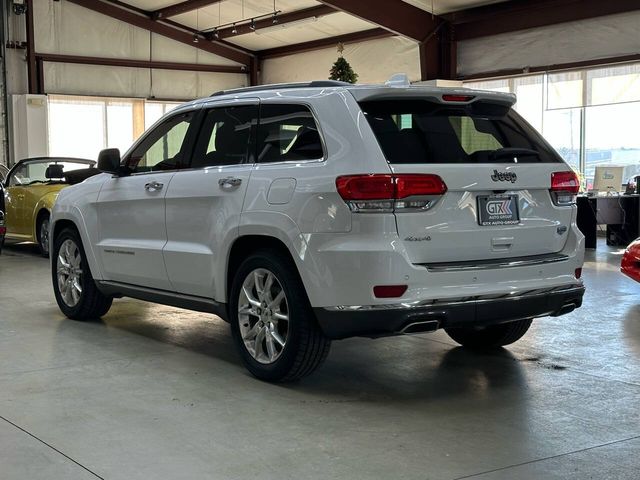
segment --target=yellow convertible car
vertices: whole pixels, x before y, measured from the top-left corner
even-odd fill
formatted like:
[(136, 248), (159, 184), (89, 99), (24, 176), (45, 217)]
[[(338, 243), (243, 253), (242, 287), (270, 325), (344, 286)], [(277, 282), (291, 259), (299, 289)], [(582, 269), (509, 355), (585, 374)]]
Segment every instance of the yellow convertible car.
[(49, 248), (49, 221), (51, 209), (60, 190), (71, 184), (79, 183), (87, 178), (100, 172), (95, 167), (95, 161), (83, 159), (43, 157), (22, 160), (15, 164), (8, 173), (4, 183), (4, 197), (6, 236), (6, 241), (32, 242), (38, 244), (41, 252), (44, 256), (48, 256)]

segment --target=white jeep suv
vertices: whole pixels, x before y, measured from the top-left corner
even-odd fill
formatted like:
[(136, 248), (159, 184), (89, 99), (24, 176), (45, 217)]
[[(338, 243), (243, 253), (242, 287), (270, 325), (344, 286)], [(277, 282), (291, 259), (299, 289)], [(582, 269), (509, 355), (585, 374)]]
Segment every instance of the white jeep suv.
[(174, 109), (152, 127), (122, 156), (112, 149), (101, 152), (98, 166), (104, 173), (60, 192), (51, 219), (52, 278), (57, 302), (66, 316), (78, 320), (106, 315), (114, 297), (126, 296), (216, 314), (230, 322), (234, 340), (247, 367), (258, 378), (276, 381), (296, 379), (314, 371), (327, 355), (331, 339), (430, 332), (442, 328), (462, 346), (492, 348), (518, 341), (536, 317), (561, 315), (581, 306), (584, 289), (580, 276), (583, 259), (583, 237), (575, 224), (578, 178), (547, 142), (512, 109), (513, 94), (417, 86), (353, 85), (321, 80), (312, 83), (253, 87), (221, 92)]

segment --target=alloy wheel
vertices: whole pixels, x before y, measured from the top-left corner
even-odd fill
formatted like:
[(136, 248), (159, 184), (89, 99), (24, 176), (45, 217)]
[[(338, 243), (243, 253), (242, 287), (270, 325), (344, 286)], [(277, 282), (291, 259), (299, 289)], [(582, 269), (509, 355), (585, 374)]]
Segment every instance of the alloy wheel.
[(241, 337), (247, 350), (256, 361), (263, 364), (270, 364), (275, 362), (281, 355), (285, 347), (289, 332), (289, 313), (287, 300), (285, 292), (280, 282), (272, 272), (263, 268), (258, 268), (249, 273), (244, 280), (239, 296), (238, 307), (238, 319)]
[(56, 261), (58, 289), (65, 304), (71, 308), (77, 305), (82, 295), (82, 283), (81, 254), (78, 246), (72, 239), (67, 239), (61, 244)]
[(40, 228), (39, 233), (40, 243), (43, 253), (48, 254), (49, 250), (49, 231), (50, 223), (49, 218), (44, 218), (40, 223)]

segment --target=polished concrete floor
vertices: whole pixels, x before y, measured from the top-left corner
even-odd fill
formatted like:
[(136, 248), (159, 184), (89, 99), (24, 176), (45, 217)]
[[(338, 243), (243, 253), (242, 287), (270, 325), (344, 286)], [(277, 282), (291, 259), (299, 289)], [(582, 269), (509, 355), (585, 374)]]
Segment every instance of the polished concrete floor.
[(524, 339), (499, 353), (475, 354), (458, 347), (443, 333), (375, 340), (353, 339), (334, 343), (327, 363), (314, 375), (293, 385), (272, 385), (255, 380), (244, 370), (234, 350), (227, 325), (213, 316), (121, 299), (101, 322), (82, 323), (63, 319), (52, 296), (48, 263), (27, 246), (7, 247), (0, 258), (0, 479), (277, 479), (638, 479), (640, 472), (640, 286), (617, 272), (621, 252), (601, 245), (597, 253), (589, 252), (584, 272), (588, 292), (583, 308), (566, 316), (538, 320)]

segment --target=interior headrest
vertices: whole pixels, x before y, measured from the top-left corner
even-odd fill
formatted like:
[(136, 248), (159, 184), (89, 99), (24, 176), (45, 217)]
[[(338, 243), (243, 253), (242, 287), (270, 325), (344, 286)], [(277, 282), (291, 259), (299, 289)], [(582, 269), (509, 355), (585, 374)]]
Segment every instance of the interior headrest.
[(243, 135), (238, 135), (236, 132), (236, 125), (230, 122), (226, 122), (217, 130), (216, 135), (215, 144), (217, 152), (230, 153), (238, 153), (243, 152), (246, 148), (246, 140)]
[(45, 173), (45, 177), (49, 179), (60, 179), (64, 177), (64, 166), (59, 164), (50, 164), (46, 169)]
[(374, 130), (378, 133), (397, 133), (399, 130), (398, 126), (390, 115), (371, 115), (369, 120)]

